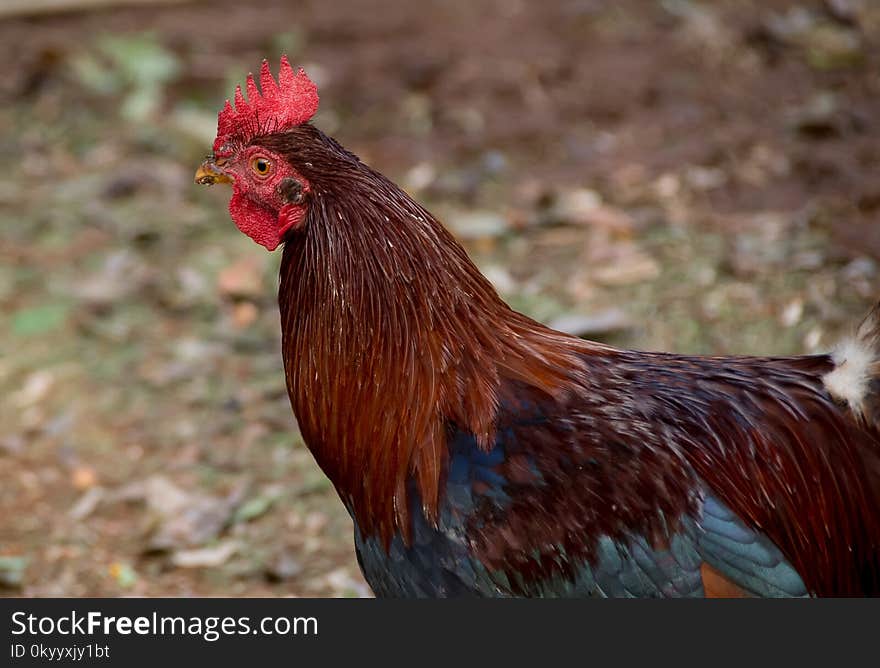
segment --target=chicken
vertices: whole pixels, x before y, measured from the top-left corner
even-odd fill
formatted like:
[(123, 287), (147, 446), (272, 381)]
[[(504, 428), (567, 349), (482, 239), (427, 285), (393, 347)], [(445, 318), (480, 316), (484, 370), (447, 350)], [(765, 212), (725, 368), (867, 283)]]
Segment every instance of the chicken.
[(308, 122), (319, 104), (315, 85), (283, 57), (277, 83), (264, 61), (258, 89), (253, 76), (220, 113), (213, 153), (195, 174), (198, 183), (231, 182), (230, 215), (240, 230), (271, 251), (284, 242), (279, 291), (285, 376), (292, 406), (305, 442), (353, 518), (358, 563), (375, 593), (381, 596), (841, 596), (875, 594), (880, 588), (878, 483), (880, 479), (880, 310), (874, 308), (854, 337), (834, 354), (796, 357), (700, 357), (622, 350), (559, 333), (507, 307), (446, 228), (408, 195)]

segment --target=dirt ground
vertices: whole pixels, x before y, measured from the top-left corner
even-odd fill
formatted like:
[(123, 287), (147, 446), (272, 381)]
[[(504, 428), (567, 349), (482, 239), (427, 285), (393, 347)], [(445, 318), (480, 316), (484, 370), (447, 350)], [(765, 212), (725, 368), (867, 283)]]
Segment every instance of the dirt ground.
[(226, 214), (227, 191), (194, 187), (192, 172), (211, 146), (218, 108), (247, 71), (284, 51), (319, 83), (322, 102), (315, 123), (426, 202), (460, 237), (510, 304), (558, 327), (622, 346), (700, 353), (782, 354), (828, 350), (880, 294), (880, 178), (880, 9), (869, 0), (783, 1), (598, 0), (450, 2), (214, 2), (9, 19), (0, 23), (0, 129), (0, 324), (0, 593), (17, 596), (223, 595), (369, 596), (353, 557), (350, 520), (300, 440), (283, 385), (275, 288), (279, 254), (268, 254), (238, 233)]

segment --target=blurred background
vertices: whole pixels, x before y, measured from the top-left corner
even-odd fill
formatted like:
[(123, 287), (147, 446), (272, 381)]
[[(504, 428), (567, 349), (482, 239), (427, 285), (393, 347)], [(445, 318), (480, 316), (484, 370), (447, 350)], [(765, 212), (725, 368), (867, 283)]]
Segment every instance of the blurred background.
[(826, 351), (880, 295), (880, 132), (880, 5), (870, 0), (596, 0), (448, 2), (339, 2), (132, 0), (0, 0), (0, 155), (0, 593), (13, 596), (368, 595), (354, 559), (349, 518), (300, 440), (283, 383), (275, 289), (280, 253), (269, 254), (238, 232), (227, 216), (228, 190), (193, 186), (193, 171), (211, 147), (218, 108), (249, 71), (285, 52), (317, 81), (322, 97), (315, 123), (427, 204), (461, 239), (510, 304), (561, 329), (623, 346), (693, 353), (783, 354)]

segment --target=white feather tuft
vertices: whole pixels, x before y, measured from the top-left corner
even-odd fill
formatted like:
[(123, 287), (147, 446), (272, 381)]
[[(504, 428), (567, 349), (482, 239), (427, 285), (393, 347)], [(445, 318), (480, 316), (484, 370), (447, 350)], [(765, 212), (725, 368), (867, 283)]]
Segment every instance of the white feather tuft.
[(868, 390), (872, 366), (877, 360), (877, 353), (870, 344), (862, 339), (848, 339), (840, 344), (831, 356), (835, 364), (835, 369), (824, 376), (823, 381), (830, 394), (840, 401), (846, 402), (851, 410), (860, 416), (863, 412), (864, 403)]

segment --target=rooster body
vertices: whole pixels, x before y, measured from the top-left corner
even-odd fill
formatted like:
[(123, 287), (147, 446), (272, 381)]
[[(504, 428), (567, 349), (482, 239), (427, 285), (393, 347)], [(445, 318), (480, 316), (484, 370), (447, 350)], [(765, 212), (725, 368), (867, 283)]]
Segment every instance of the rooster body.
[(200, 182), (232, 181), (231, 217), (242, 230), (269, 249), (285, 242), (279, 291), (284, 366), (291, 402), (305, 441), (353, 517), (357, 553), (364, 575), (378, 596), (781, 596), (873, 594), (880, 588), (880, 440), (877, 428), (878, 315), (874, 310), (849, 346), (832, 356), (779, 358), (695, 357), (621, 350), (558, 333), (508, 308), (441, 223), (397, 187), (308, 123), (318, 96), (284, 61), (277, 85), (264, 63), (261, 95), (249, 79), (247, 101), (240, 95), (222, 112), (213, 154), (196, 175)]

